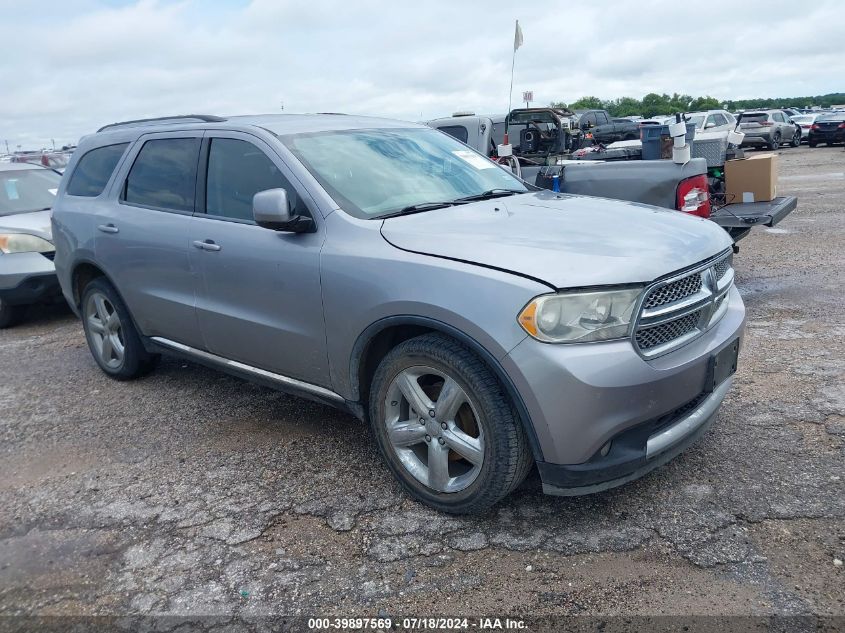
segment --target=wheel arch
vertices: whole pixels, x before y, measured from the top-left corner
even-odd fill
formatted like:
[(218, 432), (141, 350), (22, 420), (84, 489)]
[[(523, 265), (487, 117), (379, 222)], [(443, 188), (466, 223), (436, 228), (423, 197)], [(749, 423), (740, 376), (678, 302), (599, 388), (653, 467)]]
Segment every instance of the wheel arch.
[(83, 290), (90, 282), (99, 277), (105, 277), (114, 287), (114, 285), (103, 270), (94, 263), (88, 260), (80, 260), (75, 263), (71, 271), (70, 279), (71, 283), (71, 291), (75, 308), (80, 309), (81, 305)]
[(403, 341), (428, 333), (442, 333), (462, 343), (479, 356), (497, 378), (516, 408), (527, 437), (532, 454), (536, 461), (543, 461), (542, 451), (527, 408), (514, 384), (496, 357), (474, 338), (451, 325), (429, 317), (407, 315), (387, 317), (373, 323), (360, 334), (353, 347), (349, 367), (349, 376), (352, 392), (357, 401), (362, 404), (361, 409), (367, 411), (366, 401), (372, 378), (379, 363), (390, 350)]

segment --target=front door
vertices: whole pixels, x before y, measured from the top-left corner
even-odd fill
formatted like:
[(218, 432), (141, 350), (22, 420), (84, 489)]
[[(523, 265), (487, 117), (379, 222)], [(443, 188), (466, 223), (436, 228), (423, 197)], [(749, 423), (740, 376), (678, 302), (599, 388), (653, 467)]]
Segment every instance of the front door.
[(319, 259), (324, 233), (320, 222), (316, 232), (299, 234), (279, 232), (257, 226), (253, 220), (252, 201), (254, 194), (267, 189), (282, 188), (287, 190), (294, 212), (319, 219), (310, 200), (306, 202), (302, 189), (291, 184), (293, 178), (281, 160), (266, 143), (250, 134), (233, 132), (207, 132), (200, 163), (199, 194), (200, 200), (191, 231), (191, 259), (200, 275), (197, 293), (197, 313), (206, 348), (214, 354), (259, 368), (326, 387), (330, 386), (320, 283)]

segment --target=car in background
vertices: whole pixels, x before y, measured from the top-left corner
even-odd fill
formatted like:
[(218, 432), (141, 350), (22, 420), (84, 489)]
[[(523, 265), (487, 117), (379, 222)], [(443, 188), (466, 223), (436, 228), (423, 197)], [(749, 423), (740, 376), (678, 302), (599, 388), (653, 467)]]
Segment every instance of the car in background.
[(783, 110), (760, 110), (744, 112), (739, 118), (739, 130), (745, 134), (741, 147), (765, 147), (771, 150), (776, 150), (785, 142), (796, 148), (800, 145), (802, 132), (800, 126), (792, 122)]
[(595, 143), (607, 144), (618, 141), (627, 140), (636, 140), (640, 138), (640, 121), (634, 121), (624, 118), (614, 118), (610, 123), (596, 126), (592, 131), (593, 139)]
[(830, 146), (836, 143), (840, 143), (845, 142), (845, 112), (834, 113), (822, 115), (817, 118), (810, 128), (807, 138), (809, 147), (815, 147), (820, 143), (824, 143)]
[(51, 211), (61, 179), (60, 175), (51, 169), (24, 163), (0, 163), (0, 328), (10, 327), (19, 321), (28, 305), (60, 299), (61, 295), (53, 262), (55, 251), (52, 240), (51, 223)]
[(696, 127), (696, 132), (712, 132), (729, 131), (734, 129), (736, 125), (736, 118), (730, 113), (725, 110), (708, 110), (706, 111), (694, 112), (686, 113), (684, 116), (689, 123), (694, 123)]
[(593, 141), (593, 132), (596, 127), (609, 124), (612, 120), (609, 114), (606, 110), (592, 109), (574, 110), (575, 116), (574, 126), (581, 131), (584, 140), (590, 145)]
[(62, 174), (69, 161), (72, 152), (64, 151), (46, 152), (48, 151), (41, 151), (37, 152), (32, 152), (18, 153), (11, 156), (11, 162), (16, 163), (39, 165), (56, 171)]
[(802, 136), (802, 142), (806, 142), (808, 138), (813, 123), (818, 119), (820, 115), (816, 113), (809, 114), (801, 114), (791, 117), (792, 122), (799, 126), (801, 128)]

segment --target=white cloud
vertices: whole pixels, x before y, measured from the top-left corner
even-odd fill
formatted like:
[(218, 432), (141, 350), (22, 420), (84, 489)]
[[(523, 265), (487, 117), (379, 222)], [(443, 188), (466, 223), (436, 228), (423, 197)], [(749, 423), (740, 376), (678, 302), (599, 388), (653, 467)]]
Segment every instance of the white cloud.
[(549, 2), (539, 10), (511, 1), (468, 2), (424, 1), (413, 3), (337, 0), (302, 2), (259, 0), (238, 3), (194, 0), (167, 2), (161, 0), (24, 3), (0, 0), (0, 37), (5, 52), (0, 58), (0, 140), (27, 147), (75, 141), (78, 137), (114, 120), (190, 112), (233, 113), (278, 112), (283, 101), (286, 111), (344, 111), (421, 120), (468, 107), (482, 113), (506, 110), (514, 19), (519, 17), (526, 40), (517, 57), (514, 91), (517, 101), (523, 89), (533, 89), (537, 103), (573, 100), (586, 94), (609, 97), (673, 91), (726, 98), (820, 94), (844, 89), (837, 79), (845, 76), (845, 57), (840, 52), (845, 33), (842, 0), (818, 0), (797, 10), (794, 0), (747, 1), (713, 0), (682, 3), (652, 0), (627, 3), (596, 0), (590, 3)]

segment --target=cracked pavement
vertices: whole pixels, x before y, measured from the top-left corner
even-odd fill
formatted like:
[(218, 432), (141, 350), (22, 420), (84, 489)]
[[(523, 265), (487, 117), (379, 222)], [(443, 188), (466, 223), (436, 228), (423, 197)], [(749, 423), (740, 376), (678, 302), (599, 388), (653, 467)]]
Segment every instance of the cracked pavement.
[(183, 361), (165, 359), (155, 373), (139, 381), (118, 384), (103, 376), (89, 356), (79, 322), (64, 308), (37, 308), (27, 322), (0, 335), (0, 615), (172, 614), (248, 617), (266, 614), (309, 615), (605, 614), (845, 615), (845, 527), (845, 322), (842, 283), (845, 278), (845, 153), (839, 148), (781, 149), (781, 192), (799, 195), (799, 209), (774, 230), (755, 228), (736, 258), (737, 284), (748, 306), (748, 330), (735, 383), (712, 430), (679, 458), (643, 479), (611, 491), (581, 498), (543, 497), (536, 476), (484, 517), (451, 517), (423, 507), (403, 494), (381, 461), (367, 427), (344, 413), (243, 382)]

